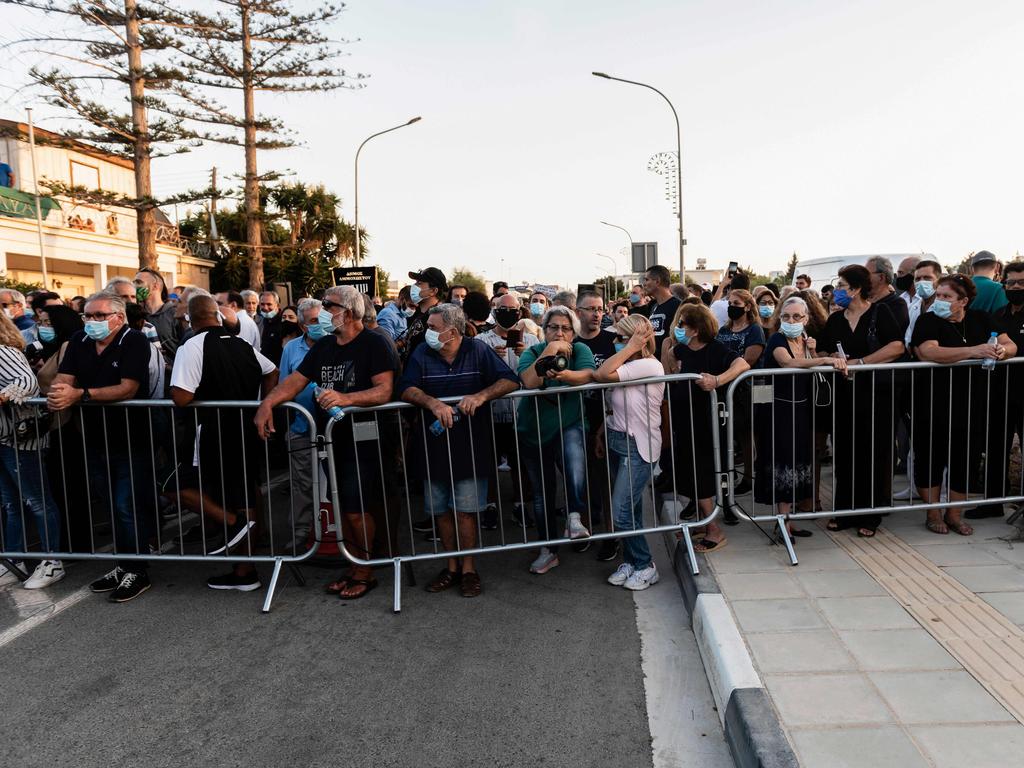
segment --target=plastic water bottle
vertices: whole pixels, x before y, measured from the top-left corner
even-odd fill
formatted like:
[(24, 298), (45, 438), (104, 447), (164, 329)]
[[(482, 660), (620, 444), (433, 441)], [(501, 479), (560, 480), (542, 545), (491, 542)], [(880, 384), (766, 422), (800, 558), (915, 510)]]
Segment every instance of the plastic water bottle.
[[(334, 421), (339, 421), (343, 419), (346, 414), (340, 406), (333, 406), (324, 410), (328, 411), (327, 412), (330, 419)], [(317, 385), (314, 390), (314, 396), (318, 402), (319, 399), (327, 390)]]
[[(995, 368), (997, 362), (995, 358), (984, 358), (982, 361), (982, 368), (990, 372)], [(990, 337), (987, 344), (994, 349), (998, 346), (998, 337), (996, 332), (991, 332)]]
[[(440, 420), (435, 420), (429, 429), (432, 434), (436, 436), (440, 436), (445, 431), (445, 427), (441, 424)], [(453, 407), (452, 410), (453, 426), (461, 419), (461, 413), (458, 409)]]

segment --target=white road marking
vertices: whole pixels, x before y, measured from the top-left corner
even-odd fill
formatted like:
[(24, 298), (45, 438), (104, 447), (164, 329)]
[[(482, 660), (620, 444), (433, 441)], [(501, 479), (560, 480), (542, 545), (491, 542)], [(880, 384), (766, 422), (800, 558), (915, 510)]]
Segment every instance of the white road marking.
[[(45, 622), (91, 595), (88, 585), (53, 603), (51, 607), (42, 609), (0, 634), (0, 648), (2, 648), (30, 630)], [(19, 588), (11, 591), (12, 596), (18, 592), (27, 592)], [(19, 598), (14, 598), (16, 602)]]

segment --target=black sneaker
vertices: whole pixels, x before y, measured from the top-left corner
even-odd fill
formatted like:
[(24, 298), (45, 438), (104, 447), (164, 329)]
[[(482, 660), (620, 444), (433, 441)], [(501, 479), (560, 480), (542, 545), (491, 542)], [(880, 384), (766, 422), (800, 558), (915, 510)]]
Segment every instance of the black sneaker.
[(434, 528), (432, 520), (429, 516), (420, 520), (414, 521), (412, 524), (412, 529), (417, 532), (424, 533), (428, 533), (432, 532)]
[(227, 543), (218, 548), (209, 552), (212, 555), (224, 552), (237, 544), (249, 535), (250, 531), (255, 524), (255, 521), (251, 519), (247, 520), (244, 515), (238, 515), (236, 519), (236, 523), (228, 528)]
[[(521, 527), (524, 525), (523, 520), (523, 507), (522, 503), (517, 502), (514, 503), (512, 512), (510, 518), (516, 525)], [(525, 528), (533, 528), (535, 524), (531, 517), (527, 517), (525, 524)]]
[(262, 586), (257, 572), (255, 571), (247, 575), (238, 575), (233, 571), (220, 576), (213, 576), (207, 579), (207, 586), (212, 589), (221, 590), (234, 590), (246, 592), (257, 590)]
[(151, 587), (151, 582), (146, 572), (125, 572), (120, 584), (113, 591), (108, 598), (109, 601), (120, 603), (126, 602), (136, 598)]
[(621, 542), (616, 539), (606, 539), (602, 541), (597, 553), (596, 560), (604, 562), (614, 561), (619, 555), (621, 551)]
[(694, 519), (697, 515), (697, 508), (696, 503), (692, 500), (690, 500), (686, 507), (680, 512), (680, 521), (685, 521)]
[(574, 542), (571, 547), (574, 552), (581, 553), (585, 552), (589, 550), (592, 542), (588, 539), (583, 540)]
[(488, 504), (480, 514), (480, 525), (482, 530), (496, 530), (498, 527), (498, 513), (496, 504)]
[(127, 573), (119, 567), (115, 567), (115, 569), (90, 584), (90, 590), (95, 593), (100, 593), (111, 592), (117, 588)]

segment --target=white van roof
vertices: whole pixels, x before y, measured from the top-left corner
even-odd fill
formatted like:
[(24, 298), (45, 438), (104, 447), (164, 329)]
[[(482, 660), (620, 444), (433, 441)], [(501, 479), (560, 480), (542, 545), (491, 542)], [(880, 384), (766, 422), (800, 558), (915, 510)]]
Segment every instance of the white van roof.
[(919, 256), (923, 259), (935, 259), (934, 255), (927, 253), (876, 253), (858, 255), (821, 257), (812, 259), (799, 259), (794, 274), (794, 282), (797, 275), (806, 274), (812, 279), (812, 288), (819, 288), (823, 285), (834, 283), (838, 276), (839, 270), (851, 264), (865, 264), (868, 259), (874, 257), (883, 257), (889, 259), (895, 267), (904, 259), (910, 256)]

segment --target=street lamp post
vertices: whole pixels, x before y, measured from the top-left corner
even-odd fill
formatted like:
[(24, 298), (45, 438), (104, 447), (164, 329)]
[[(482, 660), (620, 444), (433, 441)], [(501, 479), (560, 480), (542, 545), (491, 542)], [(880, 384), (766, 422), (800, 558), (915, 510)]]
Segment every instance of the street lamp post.
[(416, 123), (422, 119), (419, 115), (404, 123), (374, 134), (366, 138), (358, 147), (355, 157), (355, 163), (354, 182), (355, 186), (354, 201), (354, 216), (355, 240), (354, 263), (358, 267), (361, 259), (361, 249), (359, 223), (359, 186), (358, 181), (359, 175), (358, 168), (359, 156), (362, 149), (370, 140), (382, 135)]
[[(610, 261), (612, 265), (613, 270), (616, 270), (612, 274), (612, 280), (614, 281), (617, 280), (617, 260), (610, 256), (601, 253), (595, 254)], [(608, 295), (614, 294), (614, 288), (615, 284), (613, 283)]]
[(673, 104), (663, 92), (648, 84), (616, 77), (600, 72), (591, 72), (594, 76), (647, 88), (658, 94), (667, 102), (671, 109), (675, 120), (677, 132), (677, 197), (678, 215), (679, 249), (680, 280), (685, 286), (685, 260), (684, 253), (686, 241), (684, 237), (681, 182), (681, 130), (677, 112)]

